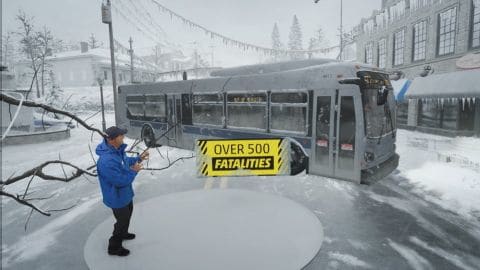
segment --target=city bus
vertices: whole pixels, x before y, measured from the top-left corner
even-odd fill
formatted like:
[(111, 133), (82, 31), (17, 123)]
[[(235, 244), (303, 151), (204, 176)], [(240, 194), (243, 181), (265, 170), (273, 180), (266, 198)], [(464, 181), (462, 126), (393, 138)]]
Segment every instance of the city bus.
[(363, 184), (371, 184), (387, 176), (397, 168), (399, 159), (395, 149), (396, 133), (396, 109), (393, 91), (388, 74), (369, 65), (324, 60), (260, 65), (220, 71), (208, 78), (200, 79), (128, 85), (118, 86), (117, 124), (128, 129), (128, 136), (143, 140), (147, 146), (166, 145), (194, 151), (196, 139), (289, 138), (292, 142), (292, 175), (305, 170), (309, 174), (341, 179)]

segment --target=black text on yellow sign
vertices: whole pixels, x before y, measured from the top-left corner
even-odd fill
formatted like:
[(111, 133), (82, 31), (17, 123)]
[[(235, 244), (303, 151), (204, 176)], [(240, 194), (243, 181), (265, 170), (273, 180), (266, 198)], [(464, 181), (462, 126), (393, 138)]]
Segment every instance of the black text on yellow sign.
[(290, 170), (289, 151), (289, 144), (288, 140), (279, 138), (268, 138), (266, 139), (241, 139), (233, 140), (229, 139), (201, 140), (197, 140), (196, 148), (197, 158), (197, 172), (199, 176), (228, 176), (267, 175), (280, 175), (289, 174)]

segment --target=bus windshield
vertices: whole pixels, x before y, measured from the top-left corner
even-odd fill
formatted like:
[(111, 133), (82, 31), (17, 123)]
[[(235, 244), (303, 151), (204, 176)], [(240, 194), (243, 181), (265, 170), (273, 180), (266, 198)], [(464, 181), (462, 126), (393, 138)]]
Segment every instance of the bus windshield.
[(388, 75), (386, 74), (368, 71), (362, 71), (357, 73), (357, 75), (361, 80), (360, 86), (362, 94), (362, 100), (364, 113), (366, 137), (370, 138), (379, 138), (395, 130), (395, 115), (393, 109), (395, 105), (393, 90)]

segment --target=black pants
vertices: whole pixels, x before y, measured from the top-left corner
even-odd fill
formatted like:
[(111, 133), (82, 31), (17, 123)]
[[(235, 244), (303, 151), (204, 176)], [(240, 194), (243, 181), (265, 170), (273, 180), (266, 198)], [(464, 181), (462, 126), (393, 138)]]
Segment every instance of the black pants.
[(112, 235), (109, 240), (109, 248), (116, 248), (121, 246), (124, 235), (128, 233), (128, 230), (133, 210), (133, 201), (124, 207), (120, 208), (112, 208), (113, 213), (117, 223), (114, 224), (114, 229)]

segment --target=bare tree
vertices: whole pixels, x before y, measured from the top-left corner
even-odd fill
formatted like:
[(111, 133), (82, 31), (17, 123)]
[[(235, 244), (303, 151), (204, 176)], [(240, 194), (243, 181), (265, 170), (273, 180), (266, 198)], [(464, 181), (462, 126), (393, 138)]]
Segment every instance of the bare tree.
[(39, 48), (40, 69), (41, 91), (43, 97), (45, 94), (45, 87), (48, 81), (46, 78), (46, 74), (49, 75), (50, 71), (50, 65), (46, 61), (46, 57), (50, 56), (53, 48), (53, 44), (55, 41), (51, 32), (45, 25), (42, 31), (37, 32), (37, 36)]
[(20, 10), (19, 11), (16, 17), (20, 24), (19, 31), (15, 33), (20, 36), (21, 51), (26, 55), (30, 62), (30, 67), (33, 72), (33, 81), (35, 82), (37, 97), (38, 99), (40, 96), (40, 90), (37, 73), (40, 67), (40, 63), (39, 62), (40, 58), (39, 45), (39, 41), (38, 36), (34, 29), (33, 17), (27, 16), (24, 11)]

